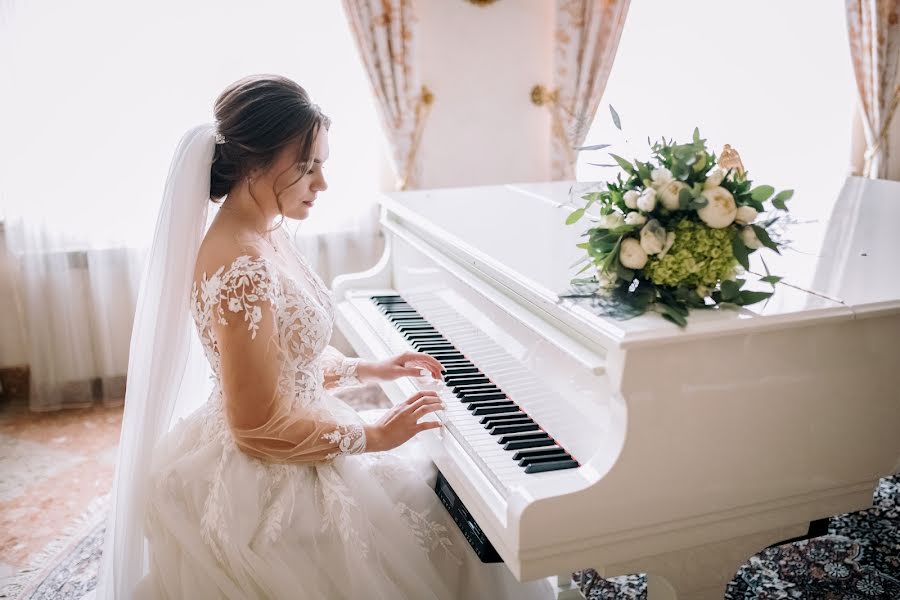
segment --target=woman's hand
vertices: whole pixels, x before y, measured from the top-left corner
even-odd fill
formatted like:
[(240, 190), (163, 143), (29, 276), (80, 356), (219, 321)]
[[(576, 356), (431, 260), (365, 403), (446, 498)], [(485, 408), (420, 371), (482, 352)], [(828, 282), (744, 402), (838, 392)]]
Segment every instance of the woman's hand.
[(420, 391), (402, 403), (394, 406), (381, 416), (377, 423), (365, 426), (366, 444), (366, 451), (373, 452), (389, 450), (403, 444), (420, 431), (442, 427), (441, 422), (427, 421), (419, 423), (419, 419), (428, 414), (444, 408), (443, 402), (434, 391)]
[(428, 354), (415, 352), (406, 352), (384, 361), (376, 362), (360, 362), (357, 367), (357, 375), (360, 380), (391, 381), (405, 376), (414, 377), (421, 376), (423, 369), (435, 379), (441, 379), (441, 372), (443, 368), (440, 362)]

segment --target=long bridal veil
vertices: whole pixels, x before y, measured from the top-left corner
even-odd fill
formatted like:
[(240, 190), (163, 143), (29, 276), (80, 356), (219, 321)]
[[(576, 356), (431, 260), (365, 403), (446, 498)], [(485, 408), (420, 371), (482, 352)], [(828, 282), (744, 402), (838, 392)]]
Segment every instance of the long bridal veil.
[(215, 145), (215, 130), (212, 124), (196, 126), (184, 134), (175, 152), (169, 171), (151, 248), (144, 267), (131, 338), (124, 414), (109, 517), (96, 596), (97, 600), (124, 600), (131, 598), (135, 587), (147, 569), (147, 550), (143, 528), (147, 482), (153, 447), (179, 417), (184, 416), (204, 401), (210, 390), (209, 369), (193, 327), (190, 314), (190, 292), (197, 253), (207, 224), (209, 201), (210, 171)]

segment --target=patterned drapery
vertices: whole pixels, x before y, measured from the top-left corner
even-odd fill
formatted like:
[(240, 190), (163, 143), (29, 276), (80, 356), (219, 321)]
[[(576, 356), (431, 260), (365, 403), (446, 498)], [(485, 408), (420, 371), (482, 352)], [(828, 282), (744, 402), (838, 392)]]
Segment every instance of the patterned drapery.
[(852, 61), (858, 89), (860, 116), (866, 147), (863, 158), (862, 176), (885, 179), (887, 173), (890, 123), (900, 101), (900, 77), (897, 70), (900, 59), (900, 26), (898, 22), (898, 11), (900, 0), (846, 0), (848, 32)]
[(549, 104), (553, 117), (551, 167), (552, 179), (574, 179), (575, 156), (574, 149), (583, 144), (598, 106), (612, 67), (629, 6), (630, 0), (557, 0), (556, 11), (554, 71), (555, 102)]
[(421, 165), (418, 159), (418, 146), (433, 96), (420, 82), (415, 60), (416, 32), (416, 20), (411, 0), (343, 0), (343, 6), (376, 99), (382, 124), (391, 147), (393, 163), (398, 177), (398, 189), (417, 188), (421, 174)]

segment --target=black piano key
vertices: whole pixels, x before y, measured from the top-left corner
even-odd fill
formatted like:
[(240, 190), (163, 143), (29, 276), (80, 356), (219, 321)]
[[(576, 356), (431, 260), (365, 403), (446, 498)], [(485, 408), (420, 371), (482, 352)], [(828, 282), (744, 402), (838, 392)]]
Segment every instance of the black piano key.
[(421, 321), (409, 322), (404, 323), (397, 328), (402, 331), (425, 331), (434, 332), (436, 331), (434, 327), (423, 320), (419, 320)]
[(476, 416), (514, 412), (518, 409), (516, 405), (510, 402), (511, 405), (508, 406), (482, 407), (473, 408), (472, 414)]
[(387, 318), (396, 325), (394, 326), (405, 323), (418, 322), (425, 322), (420, 315), (416, 314), (399, 314), (395, 315), (388, 315)]
[(425, 341), (440, 342), (449, 343), (441, 334), (435, 333), (403, 333), (405, 338), (410, 341)]
[(401, 306), (397, 305), (388, 305), (381, 308), (381, 309), (385, 314), (394, 315), (412, 315), (414, 314), (418, 316), (420, 314), (414, 308)]
[(526, 467), (529, 465), (544, 462), (550, 462), (562, 460), (572, 460), (572, 457), (566, 452), (561, 450), (552, 453), (538, 456), (531, 456), (523, 458), (518, 461), (519, 466)]
[(376, 302), (381, 302), (388, 303), (400, 301), (405, 302), (399, 294), (386, 294), (382, 295), (375, 295), (369, 297)]
[(487, 427), (491, 426), (495, 423), (510, 422), (527, 421), (531, 420), (526, 413), (520, 411), (515, 413), (500, 415), (490, 415), (483, 417), (479, 422)]
[(498, 444), (504, 444), (510, 441), (518, 441), (528, 439), (549, 439), (549, 435), (544, 432), (537, 432), (533, 433), (516, 434), (505, 436), (498, 440)]
[(514, 402), (510, 400), (506, 401), (489, 401), (471, 402), (466, 404), (468, 410), (473, 411), (480, 408), (509, 407), (514, 407), (516, 406)]
[(447, 384), (454, 392), (467, 390), (468, 388), (489, 387), (498, 387), (490, 379), (484, 376), (478, 376), (476, 377), (472, 377), (467, 380), (461, 380), (457, 379), (456, 381), (446, 382)]
[[(447, 344), (441, 344), (423, 345), (411, 344), (416, 351), (424, 353), (433, 354), (450, 353), (459, 354), (459, 351), (451, 345)], [(450, 360), (464, 360), (464, 358), (454, 358)]]
[(457, 366), (446, 368), (446, 374), (450, 375), (479, 373), (479, 369), (474, 366), (467, 366), (463, 367)]
[(498, 425), (492, 427), (489, 431), (491, 435), (504, 435), (512, 433), (517, 433), (531, 431), (537, 431), (541, 428), (535, 423), (527, 423), (525, 424), (520, 424)]
[(579, 466), (578, 462), (574, 460), (563, 460), (559, 461), (549, 462), (531, 464), (524, 469), (526, 474), (543, 472), (566, 469), (575, 468)]
[(486, 377), (472, 377), (464, 378), (464, 376), (454, 376), (450, 375), (444, 377), (444, 381), (447, 386), (451, 388), (455, 388), (468, 385), (470, 386), (474, 384), (487, 384), (492, 382)]
[(454, 391), (454, 395), (464, 401), (467, 394), (474, 392), (501, 392), (501, 390), (495, 386), (490, 384), (485, 384), (480, 386), (469, 386), (462, 388), (452, 388)]
[(518, 450), (526, 448), (530, 448), (555, 445), (555, 443), (551, 438), (547, 437), (548, 438), (530, 439), (522, 439), (515, 441), (506, 442), (504, 445), (504, 450)]
[(545, 447), (528, 449), (524, 449), (516, 452), (513, 456), (513, 460), (518, 461), (531, 457), (548, 456), (567, 452), (557, 445), (552, 447)]
[(505, 400), (509, 397), (502, 391), (490, 392), (473, 391), (469, 392), (464, 392), (460, 399), (465, 403), (474, 403), (484, 401)]
[(461, 359), (465, 358), (463, 355), (457, 352), (452, 353), (448, 353), (443, 351), (437, 351), (425, 350), (424, 353), (429, 355), (436, 359), (440, 362), (443, 360), (448, 360)]

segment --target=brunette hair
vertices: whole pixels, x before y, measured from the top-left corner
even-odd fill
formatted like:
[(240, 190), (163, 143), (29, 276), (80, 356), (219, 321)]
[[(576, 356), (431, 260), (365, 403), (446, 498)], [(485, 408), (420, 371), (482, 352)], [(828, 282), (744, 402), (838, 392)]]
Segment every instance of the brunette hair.
[[(321, 127), (330, 128), (330, 120), (310, 98), (306, 91), (294, 81), (279, 75), (254, 75), (242, 79), (228, 86), (217, 98), (214, 109), (218, 132), (224, 136), (225, 142), (216, 144), (211, 170), (210, 199), (219, 202), (254, 168), (268, 169), (274, 162), (281, 150), (293, 144), (298, 144), (297, 163), (302, 165), (301, 176), (287, 186), (294, 185), (312, 165), (314, 142)], [(282, 208), (278, 191), (274, 191), (280, 212)]]

